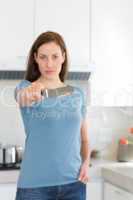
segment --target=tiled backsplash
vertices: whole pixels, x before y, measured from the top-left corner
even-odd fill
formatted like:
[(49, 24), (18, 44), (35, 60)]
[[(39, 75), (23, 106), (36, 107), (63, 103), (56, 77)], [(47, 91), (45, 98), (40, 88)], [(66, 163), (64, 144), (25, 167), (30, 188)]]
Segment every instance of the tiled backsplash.
[[(88, 131), (90, 139), (91, 149), (97, 148), (96, 149), (102, 150), (102, 156), (113, 158), (115, 157), (116, 153), (118, 140), (120, 137), (128, 134), (128, 127), (132, 126), (133, 124), (133, 108), (131, 107), (92, 107), (88, 106)], [(24, 145), (25, 136), (24, 129), (20, 113), (19, 108), (14, 99), (14, 89), (19, 80), (15, 80), (17, 81), (1, 81), (0, 84), (0, 125), (0, 142), (5, 143), (19, 144)], [(4, 92), (4, 99), (3, 96), (3, 90)]]
[(6, 81), (0, 81), (0, 123), (0, 142), (4, 143), (4, 144), (8, 143), (17, 144), (24, 144), (24, 139), (25, 135), (24, 132), (23, 125), (20, 113), (18, 106), (15, 101), (14, 96), (14, 89), (17, 84), (19, 81), (20, 80), (10, 81), (4, 80)]
[(102, 150), (101, 153), (103, 157), (114, 158), (115, 160), (116, 154), (118, 141), (121, 136), (125, 136), (129, 134), (128, 132), (128, 128), (132, 126), (133, 126), (133, 108), (131, 107), (89, 107), (88, 110), (88, 115), (89, 133), (90, 139), (91, 149), (95, 148), (99, 150)]

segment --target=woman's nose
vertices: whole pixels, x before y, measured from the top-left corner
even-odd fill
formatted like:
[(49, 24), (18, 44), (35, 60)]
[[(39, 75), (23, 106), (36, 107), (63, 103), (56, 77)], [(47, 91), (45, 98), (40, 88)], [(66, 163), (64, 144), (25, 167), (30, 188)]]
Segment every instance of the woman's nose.
[(53, 63), (51, 59), (49, 59), (47, 63), (47, 65), (50, 69), (53, 65)]

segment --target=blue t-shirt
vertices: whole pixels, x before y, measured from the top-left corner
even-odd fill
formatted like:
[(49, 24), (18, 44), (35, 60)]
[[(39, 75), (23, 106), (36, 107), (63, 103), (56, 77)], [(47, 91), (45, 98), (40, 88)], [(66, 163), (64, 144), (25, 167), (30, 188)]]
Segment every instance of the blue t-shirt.
[[(46, 186), (53, 186), (57, 185), (66, 184), (78, 181), (80, 169), (82, 162), (82, 158), (80, 153), (81, 143), (81, 125), (82, 121), (85, 117), (86, 113), (86, 106), (85, 102), (84, 93), (81, 88), (73, 86), (74, 90), (72, 94), (64, 96), (54, 97), (50, 97), (34, 103), (30, 106), (19, 107), (21, 112), (22, 117), (26, 136), (25, 142), (25, 146), (22, 163), (17, 186), (20, 188), (24, 188)], [(25, 80), (21, 80), (18, 84), (15, 89), (15, 98), (17, 101), (17, 91), (21, 88), (29, 86), (32, 82)]]

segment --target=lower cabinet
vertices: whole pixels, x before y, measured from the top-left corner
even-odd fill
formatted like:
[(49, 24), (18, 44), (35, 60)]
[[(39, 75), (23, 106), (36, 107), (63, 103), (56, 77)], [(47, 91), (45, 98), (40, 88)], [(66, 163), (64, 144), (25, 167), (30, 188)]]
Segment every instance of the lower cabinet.
[(133, 194), (124, 190), (125, 189), (122, 189), (109, 183), (105, 182), (104, 185), (104, 200), (133, 200)]
[(16, 185), (14, 184), (0, 184), (0, 200), (15, 200), (16, 192)]
[(103, 182), (100, 180), (93, 180), (95, 181), (91, 181), (87, 183), (87, 196), (86, 200), (103, 200)]

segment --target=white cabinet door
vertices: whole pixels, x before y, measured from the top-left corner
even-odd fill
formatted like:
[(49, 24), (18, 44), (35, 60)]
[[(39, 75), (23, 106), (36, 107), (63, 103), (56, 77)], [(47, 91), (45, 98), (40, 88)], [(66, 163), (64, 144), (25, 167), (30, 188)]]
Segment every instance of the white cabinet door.
[(133, 106), (133, 81), (132, 77), (133, 71), (133, 37), (133, 14), (132, 10), (133, 6), (133, 0), (124, 1), (126, 0), (92, 0), (92, 60), (94, 60), (96, 65), (96, 71), (91, 78), (92, 82), (91, 84), (92, 88), (91, 89), (92, 93), (91, 100), (92, 100), (91, 105), (96, 106)]
[(12, 1), (6, 0), (1, 0), (0, 3), (0, 69), (5, 69), (6, 66), (7, 68), (7, 64), (8, 62), (8, 67), (9, 69), (13, 67), (17, 61), (17, 59), (20, 60), (24, 57), (22, 56), (27, 56), (30, 47), (33, 40), (33, 23), (34, 19), (33, 12), (33, 0), (26, 0), (20, 1), (16, 0)]
[(103, 196), (102, 191), (103, 191), (102, 188), (102, 182), (100, 181), (91, 181), (93, 182), (88, 182), (87, 185), (87, 196), (86, 200), (103, 200), (102, 194)]
[(89, 13), (90, 15), (89, 8), (89, 0), (84, 0), (83, 2), (80, 0), (68, 0), (64, 1), (60, 0), (52, 1), (54, 0), (36, 0), (35, 30), (36, 36), (42, 32), (49, 30), (59, 32), (64, 38), (66, 42), (70, 56), (71, 64), (78, 65), (88, 65), (89, 59)]
[(115, 186), (108, 183), (104, 183), (104, 200), (133, 200), (133, 194), (130, 193), (120, 188)]
[(0, 199), (3, 200), (15, 200), (16, 192), (16, 185), (14, 184), (0, 184)]

